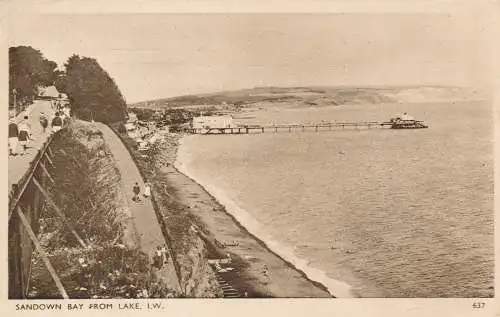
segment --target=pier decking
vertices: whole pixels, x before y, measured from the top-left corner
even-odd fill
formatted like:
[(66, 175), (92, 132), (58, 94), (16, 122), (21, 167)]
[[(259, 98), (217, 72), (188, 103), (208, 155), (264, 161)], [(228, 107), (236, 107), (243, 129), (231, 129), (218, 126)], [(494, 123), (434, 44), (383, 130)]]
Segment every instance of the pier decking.
[(412, 123), (377, 122), (376, 121), (366, 122), (335, 122), (325, 123), (303, 124), (290, 124), (268, 125), (243, 125), (234, 127), (195, 129), (189, 127), (186, 131), (191, 133), (200, 134), (248, 134), (252, 133), (281, 132), (289, 132), (302, 131), (300, 132), (313, 131), (317, 132), (322, 131), (340, 130), (349, 129), (373, 129), (377, 128), (408, 129), (428, 128), (422, 121), (412, 120)]

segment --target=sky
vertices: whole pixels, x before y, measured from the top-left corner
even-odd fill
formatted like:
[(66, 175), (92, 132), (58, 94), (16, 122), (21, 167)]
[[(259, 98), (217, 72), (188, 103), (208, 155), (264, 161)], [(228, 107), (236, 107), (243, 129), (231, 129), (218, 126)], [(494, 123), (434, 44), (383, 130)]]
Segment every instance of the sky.
[(429, 14), (336, 13), (336, 14), (46, 14), (37, 16), (20, 24), (9, 36), (9, 45), (30, 45), (42, 52), (46, 58), (56, 61), (61, 67), (71, 54), (96, 58), (104, 69), (114, 78), (128, 103), (180, 95), (265, 86), (348, 85), (415, 85), (430, 84), (481, 87), (489, 83), (488, 50), (481, 20), (478, 15), (437, 13)]

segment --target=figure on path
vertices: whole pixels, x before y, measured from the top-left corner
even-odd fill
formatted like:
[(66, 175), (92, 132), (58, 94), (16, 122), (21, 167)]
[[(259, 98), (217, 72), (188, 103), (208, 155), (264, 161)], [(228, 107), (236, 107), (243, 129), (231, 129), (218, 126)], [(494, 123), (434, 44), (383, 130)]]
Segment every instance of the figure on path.
[(165, 243), (161, 248), (163, 262), (166, 266), (168, 258), (168, 254), (167, 249)]
[(59, 112), (56, 112), (55, 116), (52, 121), (51, 126), (52, 124), (52, 131), (55, 133), (62, 129), (62, 126), (63, 122), (60, 116)]
[(145, 185), (144, 192), (144, 194), (143, 194), (145, 198), (149, 198), (151, 195), (151, 186), (149, 182), (148, 181)]
[(140, 194), (140, 188), (138, 182), (136, 182), (133, 188), (134, 198), (133, 196), (133, 201), (138, 202), (136, 201), (140, 201), (139, 192)]
[(44, 135), (46, 133), (46, 129), (48, 126), (48, 120), (44, 112), (41, 112), (39, 118), (40, 125), (42, 126), (43, 131)]
[(158, 269), (162, 269), (161, 268), (163, 264), (163, 256), (162, 251), (160, 246), (158, 246), (153, 257), (153, 260), (154, 266), (158, 268)]
[(18, 135), (19, 143), (22, 147), (22, 151), (21, 155), (25, 153), (27, 149), (28, 145), (28, 142), (31, 138), (31, 132), (30, 125), (28, 121), (28, 116), (24, 116), (23, 120), (19, 125), (19, 137)]
[(17, 150), (19, 139), (18, 141), (19, 132), (18, 125), (11, 119), (9, 122), (8, 142), (9, 146), (9, 155), (17, 155)]

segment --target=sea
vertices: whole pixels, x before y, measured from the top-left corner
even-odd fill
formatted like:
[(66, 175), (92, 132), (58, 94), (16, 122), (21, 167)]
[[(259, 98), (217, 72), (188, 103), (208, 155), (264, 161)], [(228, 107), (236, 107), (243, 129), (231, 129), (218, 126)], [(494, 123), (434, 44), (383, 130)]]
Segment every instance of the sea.
[(429, 124), (429, 129), (402, 130), (382, 129), (308, 130), (284, 131), (244, 135), (191, 135), (182, 140), (176, 164), (178, 168), (203, 186), (217, 199), (251, 232), (263, 240), (270, 248), (305, 272), (310, 278), (324, 284), (336, 297), (492, 297), (494, 292), (494, 235), (493, 126), (492, 105), (490, 101), (428, 102), (429, 103), (351, 105), (320, 107), (281, 106), (256, 108), (246, 113), (235, 115), (236, 120), (248, 124), (312, 123), (338, 121), (385, 121), (397, 114), (406, 113)]

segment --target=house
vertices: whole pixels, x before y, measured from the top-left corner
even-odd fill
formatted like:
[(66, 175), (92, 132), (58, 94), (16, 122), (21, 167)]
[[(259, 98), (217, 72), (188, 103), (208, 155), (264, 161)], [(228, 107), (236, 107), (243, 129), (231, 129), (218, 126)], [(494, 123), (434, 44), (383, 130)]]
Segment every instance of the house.
[(131, 123), (136, 123), (138, 120), (137, 115), (133, 112), (128, 112), (128, 121), (126, 122)]
[(46, 87), (39, 87), (38, 90), (38, 94), (37, 99), (55, 100), (60, 98), (60, 95), (56, 87), (54, 86), (50, 86)]
[(196, 130), (196, 131), (200, 131), (210, 129), (214, 129), (229, 128), (234, 127), (233, 120), (231, 116), (201, 116), (199, 117), (193, 117), (192, 124), (192, 128)]

